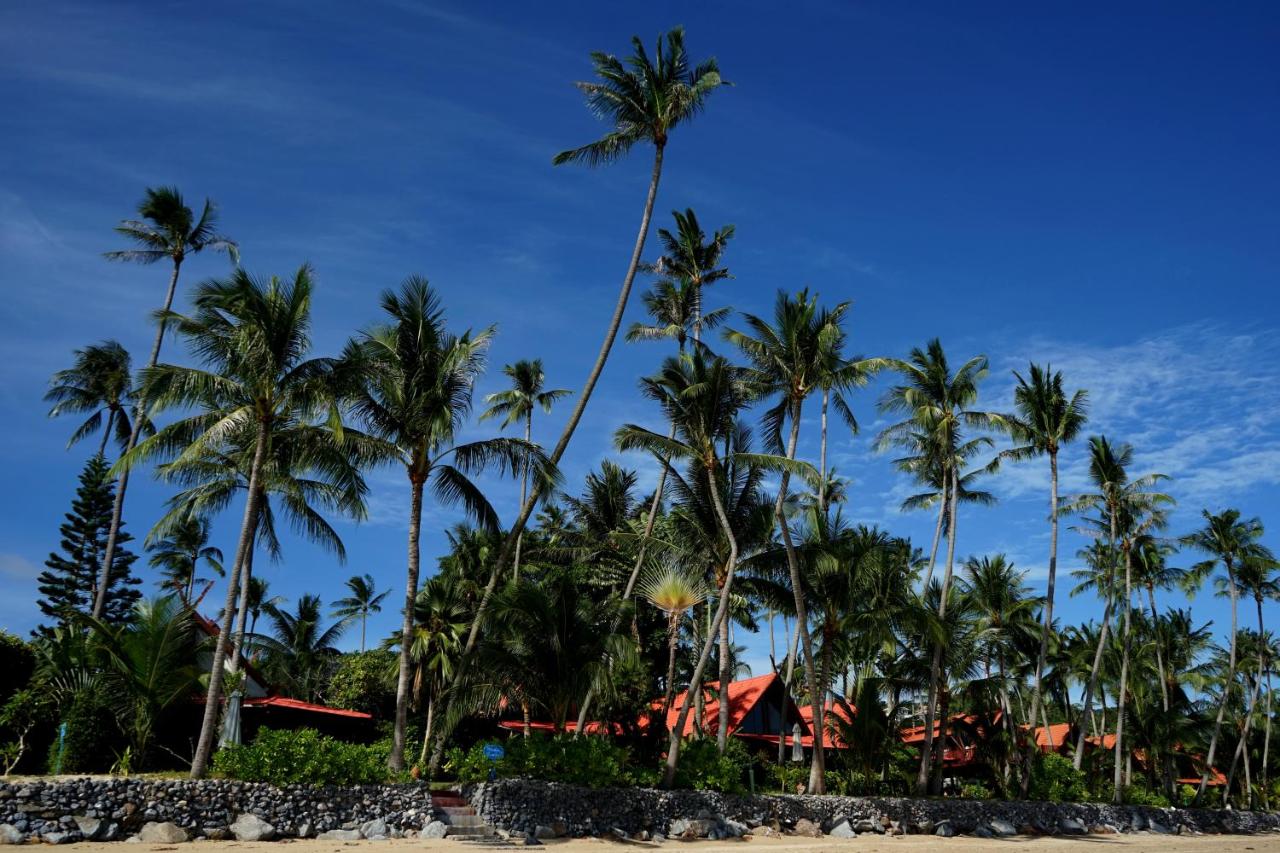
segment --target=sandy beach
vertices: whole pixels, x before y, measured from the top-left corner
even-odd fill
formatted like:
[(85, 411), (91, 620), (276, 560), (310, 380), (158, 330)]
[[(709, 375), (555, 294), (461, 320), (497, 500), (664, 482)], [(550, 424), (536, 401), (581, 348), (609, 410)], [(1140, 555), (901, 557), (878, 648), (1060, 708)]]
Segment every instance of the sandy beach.
[[(1123, 836), (1019, 837), (998, 840), (963, 837), (941, 838), (934, 836), (864, 836), (854, 839), (832, 839), (766, 838), (725, 841), (668, 842), (662, 845), (588, 838), (545, 842), (545, 847), (560, 853), (620, 853), (623, 848), (644, 848), (693, 853), (744, 853), (744, 848), (766, 849), (772, 853), (824, 853), (831, 850), (852, 853), (917, 853), (921, 851), (945, 851), (949, 853), (1066, 853), (1083, 848), (1114, 850), (1118, 853), (1144, 851), (1167, 853), (1239, 853), (1246, 851), (1280, 851), (1280, 835), (1238, 835), (1168, 836), (1143, 833)], [(350, 848), (364, 847), (369, 850), (452, 852), (460, 853), (476, 847), (454, 840), (405, 840), (337, 842), (308, 839), (253, 843), (200, 841), (198, 849), (234, 851), (238, 853), (280, 853), (279, 847), (287, 845), (290, 853), (361, 853)], [(69, 847), (95, 853), (121, 853), (117, 843), (77, 843)], [(182, 845), (129, 845), (129, 853), (178, 850)]]

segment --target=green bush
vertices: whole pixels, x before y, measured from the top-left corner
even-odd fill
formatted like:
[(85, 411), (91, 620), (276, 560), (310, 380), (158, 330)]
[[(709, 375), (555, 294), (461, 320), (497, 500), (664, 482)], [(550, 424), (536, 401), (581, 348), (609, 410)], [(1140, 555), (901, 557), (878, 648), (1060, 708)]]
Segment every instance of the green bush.
[(1033, 761), (1028, 797), (1032, 800), (1055, 802), (1082, 802), (1089, 798), (1084, 772), (1075, 769), (1070, 760), (1055, 753), (1038, 753)]
[(1122, 801), (1128, 805), (1149, 806), (1165, 808), (1170, 805), (1168, 799), (1160, 793), (1140, 786), (1132, 785), (1122, 789)]
[(971, 780), (961, 784), (960, 791), (960, 797), (967, 799), (972, 799), (983, 800), (992, 799), (993, 795), (991, 791), (985, 785), (980, 782)]
[(4, 704), (14, 694), (27, 687), (34, 669), (35, 659), (34, 653), (29, 645), (18, 637), (4, 630), (0, 630), (0, 705)]
[(326, 690), (326, 702), (333, 707), (356, 710), (372, 714), (377, 719), (386, 719), (394, 716), (396, 697), (395, 684), (391, 677), (395, 671), (397, 656), (391, 650), (376, 649), (363, 652), (343, 654)]
[(62, 723), (66, 725), (65, 741), (60, 745), (56, 725), (53, 739), (49, 747), (46, 760), (46, 772), (66, 774), (107, 772), (125, 746), (116, 717), (110, 710), (100, 688), (90, 685), (77, 691), (60, 710)]
[(265, 782), (279, 786), (291, 784), (373, 784), (388, 781), (386, 762), (390, 745), (381, 743), (370, 746), (340, 741), (311, 729), (273, 730), (263, 727), (251, 744), (225, 747), (215, 754), (213, 764), (215, 772), (232, 779)]
[(686, 740), (680, 748), (678, 767), (674, 787), (701, 790), (713, 790), (731, 793), (745, 793), (744, 776), (752, 760), (739, 738), (729, 738), (725, 754), (720, 756), (714, 738)]
[(465, 751), (456, 747), (449, 752), (445, 769), (463, 783), (487, 780), (491, 768), (500, 777), (526, 777), (590, 787), (600, 787), (636, 784), (651, 784), (653, 779), (631, 766), (629, 750), (606, 738), (594, 737), (575, 738), (566, 734), (549, 737), (534, 735), (528, 738), (514, 737), (504, 742), (504, 758), (492, 762), (484, 756), (485, 743), (477, 743)]
[[(809, 776), (809, 766), (805, 763), (798, 763), (786, 762), (782, 764), (769, 764), (769, 770), (775, 789), (785, 794), (794, 794), (803, 790), (807, 784)], [(834, 773), (828, 772), (828, 787), (832, 785)], [(682, 759), (684, 754), (682, 750)]]

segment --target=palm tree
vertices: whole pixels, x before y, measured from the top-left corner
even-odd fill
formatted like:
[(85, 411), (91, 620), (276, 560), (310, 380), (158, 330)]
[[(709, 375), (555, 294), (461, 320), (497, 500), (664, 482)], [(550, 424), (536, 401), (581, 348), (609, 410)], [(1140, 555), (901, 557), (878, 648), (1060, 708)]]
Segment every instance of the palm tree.
[(330, 667), (335, 664), (341, 653), (336, 644), (348, 625), (344, 619), (327, 626), (323, 625), (322, 602), (319, 596), (307, 593), (299, 598), (293, 613), (273, 604), (267, 611), (271, 626), (272, 636), (257, 637), (256, 641), (266, 653), (266, 668), (275, 684), (287, 685), (289, 692), (306, 701), (317, 701), (321, 690), (327, 681)]
[[(74, 351), (74, 366), (53, 374), (51, 387), (44, 397), (45, 401), (55, 403), (49, 414), (50, 418), (72, 413), (79, 414), (89, 413), (89, 417), (79, 426), (68, 441), (68, 448), (103, 427), (97, 455), (105, 455), (107, 442), (113, 435), (120, 448), (126, 448), (132, 428), (126, 406), (133, 400), (130, 355), (121, 344), (112, 339)], [(103, 413), (107, 420), (103, 426)]]
[[(709, 357), (697, 350), (680, 358), (668, 358), (657, 376), (642, 380), (643, 393), (660, 404), (669, 422), (676, 426), (676, 438), (669, 438), (634, 424), (626, 424), (617, 431), (615, 441), (620, 450), (642, 450), (670, 460), (687, 460), (707, 483), (712, 506), (728, 546), (725, 575), (714, 618), (705, 638), (690, 683), (700, 684), (719, 629), (729, 610), (732, 584), (738, 560), (738, 543), (721, 497), (726, 459), (721, 452), (721, 443), (737, 430), (736, 417), (748, 400), (748, 390), (739, 371), (721, 357)], [(807, 477), (815, 476), (810, 466), (773, 455), (735, 452), (730, 444), (730, 461), (763, 469), (799, 473)], [(663, 785), (671, 786), (678, 763), (680, 740), (692, 703), (685, 702), (670, 738)]]
[(1239, 581), (1236, 574), (1242, 565), (1254, 560), (1275, 561), (1271, 551), (1259, 541), (1265, 531), (1259, 518), (1242, 519), (1238, 509), (1228, 509), (1216, 514), (1206, 510), (1201, 511), (1205, 526), (1179, 539), (1181, 544), (1210, 555), (1210, 559), (1197, 564), (1193, 570), (1202, 576), (1220, 564), (1225, 572), (1224, 583), (1231, 602), (1231, 627), (1229, 637), (1228, 668), (1223, 682), (1224, 686), (1208, 749), (1205, 766), (1196, 795), (1197, 804), (1202, 799), (1213, 765), (1226, 707), (1230, 703), (1232, 687), (1236, 679)]
[(249, 617), (248, 634), (256, 637), (256, 626), (262, 614), (284, 603), (286, 599), (282, 596), (269, 595), (269, 581), (257, 576), (251, 576), (249, 580), (246, 607)]
[[(1257, 684), (1265, 681), (1266, 701), (1264, 744), (1261, 765), (1260, 789), (1264, 808), (1268, 808), (1268, 769), (1269, 745), (1271, 730), (1271, 652), (1274, 642), (1266, 631), (1263, 613), (1263, 600), (1274, 601), (1280, 599), (1280, 577), (1276, 577), (1280, 565), (1273, 559), (1268, 560), (1258, 554), (1243, 560), (1237, 571), (1237, 581), (1242, 591), (1254, 598), (1257, 618)], [(1247, 739), (1250, 716), (1246, 722), (1245, 737), (1241, 740)]]
[(226, 573), (222, 566), (223, 554), (219, 548), (209, 545), (211, 523), (207, 517), (185, 513), (165, 535), (156, 538), (148, 537), (147, 546), (151, 554), (149, 564), (160, 570), (164, 580), (160, 582), (161, 587), (176, 593), (183, 606), (193, 607), (194, 591), (199, 565), (202, 561), (221, 577)]
[[(578, 83), (592, 112), (613, 126), (603, 137), (582, 147), (561, 152), (552, 161), (557, 165), (578, 161), (592, 167), (617, 162), (636, 145), (645, 141), (653, 145), (655, 152), (652, 172), (637, 238), (601, 348), (569, 418), (549, 458), (552, 465), (558, 465), (580, 421), (607, 360), (621, 324), (646, 240), (670, 133), (702, 111), (711, 92), (728, 82), (722, 80), (714, 58), (692, 66), (685, 49), (683, 28), (676, 28), (658, 39), (656, 54), (651, 60), (638, 37), (632, 38), (633, 54), (625, 62), (605, 52), (591, 53), (597, 80)], [(507, 535), (482, 597), (454, 680), (464, 678), (488, 604), (511, 557), (515, 543), (544, 494), (545, 487), (536, 484)], [(432, 759), (436, 766), (444, 745), (441, 739)]]
[[(850, 303), (841, 303), (831, 309), (819, 309), (816, 295), (811, 298), (806, 288), (793, 297), (780, 290), (775, 303), (773, 323), (747, 313), (743, 318), (750, 332), (727, 330), (724, 337), (741, 349), (750, 362), (750, 382), (760, 396), (777, 396), (777, 402), (765, 413), (766, 447), (775, 454), (784, 451), (782, 432), (785, 424), (790, 421), (790, 432), (785, 444), (786, 459), (795, 460), (804, 401), (828, 379), (832, 352), (837, 350), (843, 335), (840, 325)], [(786, 552), (795, 603), (796, 631), (801, 643), (815, 729), (822, 732), (826, 685), (819, 685), (802, 586), (800, 565), (784, 514), (789, 478), (784, 469), (775, 506), (775, 513)], [(824, 752), (821, 739), (815, 739), (808, 791), (819, 795), (825, 791)], [(789, 652), (785, 678), (789, 684), (795, 657)]]
[(676, 658), (680, 625), (685, 613), (705, 600), (708, 596), (705, 586), (700, 579), (672, 566), (668, 566), (660, 572), (656, 572), (640, 584), (639, 592), (642, 597), (666, 615), (668, 622), (668, 661), (661, 717), (664, 721), (669, 711), (674, 693)]
[(361, 653), (366, 650), (366, 632), (368, 616), (372, 613), (380, 613), (382, 608), (381, 604), (388, 594), (389, 590), (378, 592), (372, 574), (354, 575), (346, 581), (346, 585), (351, 594), (334, 603), (335, 609), (332, 615), (345, 621), (359, 617), (361, 624)]
[(708, 241), (692, 208), (672, 212), (677, 227), (675, 232), (662, 228), (657, 230), (664, 252), (650, 268), (661, 277), (656, 288), (678, 286), (687, 288), (692, 316), (691, 329), (693, 340), (700, 343), (703, 326), (715, 327), (728, 312), (724, 309), (704, 316), (702, 305), (703, 290), (715, 282), (733, 278), (727, 268), (720, 266), (725, 248), (735, 232), (734, 225), (727, 225), (716, 231)]
[[(442, 567), (442, 573), (424, 583), (417, 597), (414, 610), (415, 626), (410, 652), (414, 667), (413, 692), (420, 708), (425, 703), (426, 713), (424, 733), (418, 763), (425, 763), (434, 728), (436, 699), (447, 683), (455, 667), (470, 612), (462, 590), (467, 585)], [(394, 647), (399, 641), (401, 636), (395, 635), (386, 645)]]
[[(502, 416), (501, 428), (505, 428), (519, 422), (524, 423), (524, 441), (532, 443), (532, 420), (534, 408), (539, 407), (548, 414), (556, 401), (572, 393), (566, 389), (545, 390), (545, 376), (540, 359), (530, 360), (521, 360), (505, 366), (502, 371), (511, 379), (511, 387), (506, 390), (489, 394), (484, 398), (489, 407), (480, 415), (480, 421)], [(513, 574), (518, 577), (519, 573), (523, 532), (517, 536), (513, 561)], [(523, 506), (527, 498), (529, 475), (527, 470), (522, 473), (520, 505)]]
[[(145, 369), (149, 371), (157, 365), (175, 295), (181, 266), (186, 257), (207, 250), (227, 252), (234, 265), (239, 263), (238, 247), (235, 242), (217, 232), (217, 218), (214, 204), (206, 198), (200, 218), (196, 219), (176, 187), (147, 188), (138, 208), (139, 219), (122, 221), (115, 231), (135, 243), (135, 248), (105, 253), (108, 259), (147, 264), (169, 259), (173, 266), (164, 301), (157, 314), (159, 320), (156, 335)], [(129, 474), (126, 468), (119, 472), (111, 520), (104, 550), (104, 566), (110, 567), (116, 550)], [(137, 398), (132, 426), (123, 452), (127, 455), (137, 445), (141, 432), (150, 423), (143, 413), (146, 406), (146, 393)], [(101, 618), (109, 581), (105, 569), (100, 575), (92, 616)]]
[[(1052, 623), (1055, 598), (1059, 523), (1059, 485), (1058, 454), (1062, 446), (1076, 438), (1087, 420), (1087, 392), (1078, 390), (1069, 395), (1064, 391), (1062, 372), (1053, 372), (1051, 366), (1041, 367), (1033, 363), (1029, 366), (1027, 379), (1015, 371), (1017, 386), (1014, 392), (1015, 413), (1004, 418), (1016, 446), (1001, 454), (1010, 459), (1026, 459), (1042, 455), (1048, 457), (1050, 470), (1050, 500), (1049, 505), (1050, 541), (1046, 597), (1043, 611), (1040, 647), (1035, 666), (1034, 683), (1029, 721), (1033, 728), (1039, 718), (1043, 687), (1043, 678)], [(1034, 737), (1028, 739), (1028, 763), (1032, 760), (1038, 747)], [(1022, 775), (1022, 796), (1026, 797), (1030, 784), (1030, 773)]]
[(409, 704), (414, 603), (418, 594), (420, 570), (419, 542), (424, 488), (429, 484), (437, 501), (444, 506), (461, 506), (468, 517), (487, 530), (498, 530), (498, 515), (471, 476), (490, 469), (519, 475), (531, 464), (539, 480), (551, 477), (551, 469), (538, 447), (519, 439), (497, 438), (459, 444), (455, 440), (471, 408), (474, 384), (484, 368), (484, 355), (495, 331), (490, 327), (473, 336), (470, 330), (456, 336), (448, 331), (440, 301), (423, 277), (410, 276), (398, 292), (385, 291), (380, 300), (391, 323), (372, 328), (347, 346), (344, 361), (360, 381), (349, 397), (353, 411), (386, 446), (389, 456), (403, 465), (410, 487), (407, 573), (401, 635), (396, 719), (389, 765), (396, 773), (404, 769), (405, 734)]
[(240, 571), (257, 529), (264, 469), (271, 454), (272, 439), (279, 428), (331, 412), (334, 398), (334, 362), (327, 358), (308, 358), (312, 281), (310, 267), (303, 265), (290, 281), (259, 281), (240, 269), (227, 279), (207, 281), (196, 291), (192, 315), (165, 314), (205, 367), (159, 364), (143, 373), (143, 395), (154, 411), (191, 405), (200, 411), (160, 430), (117, 463), (123, 469), (160, 454), (177, 454), (179, 458), (193, 458), (222, 446), (230, 425), (247, 425), (254, 433), (245, 508), (213, 658), (200, 737), (192, 764), (191, 778), (203, 778), (215, 738), (226, 656), (230, 643)]
[[(943, 581), (936, 600), (940, 609), (936, 619), (945, 625), (954, 563), (961, 449), (967, 446), (962, 435), (964, 428), (989, 429), (1002, 425), (1001, 416), (971, 409), (977, 397), (979, 383), (987, 374), (986, 356), (972, 357), (953, 373), (940, 341), (933, 338), (923, 350), (915, 347), (907, 360), (892, 360), (889, 365), (903, 376), (903, 383), (891, 389), (880, 405), (884, 411), (906, 413), (908, 418), (884, 430), (877, 440), (878, 446), (900, 445), (920, 454), (929, 466), (939, 466), (948, 497), (948, 547)], [(925, 741), (916, 782), (917, 793), (925, 793), (930, 787), (931, 752), (934, 748), (934, 725), (943, 651), (941, 643), (935, 643), (930, 671), (925, 720)], [(920, 453), (922, 436), (926, 442), (924, 453)]]

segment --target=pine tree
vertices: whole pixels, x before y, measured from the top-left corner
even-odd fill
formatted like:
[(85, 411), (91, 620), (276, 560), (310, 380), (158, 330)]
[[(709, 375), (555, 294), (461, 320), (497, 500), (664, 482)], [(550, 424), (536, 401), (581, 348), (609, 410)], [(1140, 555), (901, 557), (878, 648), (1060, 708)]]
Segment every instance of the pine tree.
[[(38, 576), (38, 588), (42, 598), (37, 602), (41, 612), (53, 621), (52, 625), (40, 625), (33, 633), (40, 636), (49, 636), (54, 628), (66, 625), (74, 612), (91, 613), (100, 564), (110, 523), (115, 490), (114, 481), (108, 475), (109, 467), (102, 455), (96, 455), (87, 462), (79, 478), (79, 485), (71, 509), (60, 528), (60, 553), (51, 553), (45, 563), (47, 569)], [(140, 594), (135, 588), (141, 583), (131, 572), (131, 566), (138, 556), (121, 547), (115, 554), (103, 616), (106, 622), (119, 622), (126, 618)], [(123, 532), (118, 541), (123, 545), (133, 538)]]

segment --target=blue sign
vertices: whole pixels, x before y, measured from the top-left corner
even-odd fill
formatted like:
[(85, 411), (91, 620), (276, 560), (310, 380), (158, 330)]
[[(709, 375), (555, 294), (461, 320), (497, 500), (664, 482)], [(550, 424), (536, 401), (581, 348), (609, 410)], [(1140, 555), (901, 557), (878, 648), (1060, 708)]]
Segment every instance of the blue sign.
[(491, 761), (497, 761), (503, 759), (505, 754), (504, 746), (498, 744), (484, 744), (483, 751), (485, 758)]

